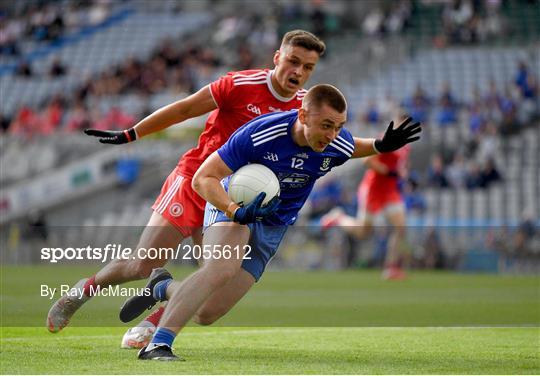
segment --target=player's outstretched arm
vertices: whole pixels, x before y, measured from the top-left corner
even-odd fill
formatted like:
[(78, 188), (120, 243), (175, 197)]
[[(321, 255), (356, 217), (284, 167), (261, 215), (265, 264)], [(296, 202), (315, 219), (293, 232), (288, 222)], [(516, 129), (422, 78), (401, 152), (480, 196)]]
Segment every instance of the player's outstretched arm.
[(85, 134), (99, 138), (99, 142), (109, 144), (122, 144), (134, 141), (137, 139), (162, 130), (191, 118), (197, 117), (218, 108), (211, 94), (209, 86), (206, 86), (197, 92), (183, 99), (161, 108), (151, 114), (142, 120), (133, 127), (123, 131), (116, 131), (89, 129), (84, 130)]
[(397, 150), (409, 143), (416, 141), (420, 139), (419, 133), (422, 131), (419, 121), (412, 124), (410, 124), (413, 118), (409, 117), (402, 122), (398, 127), (394, 129), (394, 122), (392, 121), (381, 139), (363, 138), (354, 137), (355, 150), (351, 158), (361, 158), (376, 154), (390, 152)]

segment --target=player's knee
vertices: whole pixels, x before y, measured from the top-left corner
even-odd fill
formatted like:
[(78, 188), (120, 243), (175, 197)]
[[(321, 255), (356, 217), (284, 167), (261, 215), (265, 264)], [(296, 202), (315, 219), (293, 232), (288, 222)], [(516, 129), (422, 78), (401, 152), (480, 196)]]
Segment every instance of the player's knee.
[(132, 267), (133, 273), (137, 278), (141, 279), (145, 279), (149, 277), (154, 267), (148, 260), (143, 259), (139, 259), (137, 260), (133, 260)]
[(199, 325), (203, 326), (207, 326), (212, 324), (220, 317), (203, 312), (200, 313), (196, 313), (193, 318), (193, 321)]
[(234, 268), (229, 268), (213, 269), (209, 270), (210, 278), (211, 282), (214, 286), (219, 287), (223, 286), (229, 282), (236, 274), (238, 271)]

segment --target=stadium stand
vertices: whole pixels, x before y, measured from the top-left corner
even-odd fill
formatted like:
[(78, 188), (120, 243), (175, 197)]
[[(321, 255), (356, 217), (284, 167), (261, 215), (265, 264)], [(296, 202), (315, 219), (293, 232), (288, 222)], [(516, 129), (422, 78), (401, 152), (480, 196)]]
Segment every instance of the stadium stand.
[[(5, 191), (20, 195), (59, 171), (70, 171), (80, 163), (106, 170), (92, 188), (50, 203), (44, 196), (38, 209), (46, 212), (49, 225), (82, 224), (86, 230), (71, 229), (56, 238), (58, 244), (67, 239), (92, 239), (98, 226), (143, 226), (150, 214), (149, 206), (170, 166), (193, 141), (198, 131), (191, 128), (178, 139), (173, 131), (161, 136), (167, 139), (146, 139), (116, 153), (77, 133), (84, 127), (124, 129), (148, 112), (187, 95), (226, 71), (266, 63), (281, 31), (302, 26), (324, 35), (330, 49), (311, 83), (330, 82), (345, 90), (352, 117), (349, 127), (357, 134), (368, 137), (381, 133), (392, 109), (400, 104), (425, 123), (424, 142), (414, 149), (409, 176), (423, 205), (410, 213), (411, 229), (436, 225), (442, 228), (484, 228), (478, 241), (460, 233), (453, 257), (471, 244), (482, 243), (490, 229), (508, 225), (515, 231), (527, 210), (537, 215), (540, 211), (540, 172), (539, 80), (539, 10), (526, 2), (515, 1), (475, 9), (470, 17), (480, 19), (477, 40), (465, 40), (455, 37), (447, 24), (452, 17), (450, 8), (424, 1), (381, 2), (334, 2), (328, 5), (291, 1), (273, 7), (250, 6), (243, 15), (231, 16), (229, 11), (209, 1), (190, 2), (182, 9), (174, 9), (174, 2), (126, 1), (112, 3), (92, 20), (70, 23), (54, 36), (36, 40), (35, 33), (16, 38), (25, 27), (11, 24), (9, 39), (3, 34), (0, 62), (0, 85), (2, 89), (3, 143), (0, 153), (3, 215), (0, 227), (20, 226), (30, 217), (30, 210), (7, 213)], [(352, 164), (337, 171), (346, 196), (351, 196), (362, 174), (362, 165)], [(127, 157), (140, 162), (140, 174), (127, 184), (117, 171), (118, 161)], [(439, 155), (439, 173), (445, 178), (429, 179), (430, 161)], [(411, 234), (419, 251), (426, 236)], [(25, 64), (32, 75), (23, 77), (15, 68)], [(489, 32), (489, 24), (500, 22), (499, 32)], [(53, 3), (51, 13), (57, 12), (66, 2)], [(128, 231), (123, 234), (126, 243), (134, 236)], [(74, 14), (87, 14), (87, 9), (73, 9)], [(448, 232), (440, 235), (443, 240), (452, 236)], [(216, 21), (216, 30), (205, 27)], [(120, 194), (129, 185), (128, 195)], [(282, 23), (274, 22), (277, 14)], [(89, 2), (91, 8), (99, 2)]]

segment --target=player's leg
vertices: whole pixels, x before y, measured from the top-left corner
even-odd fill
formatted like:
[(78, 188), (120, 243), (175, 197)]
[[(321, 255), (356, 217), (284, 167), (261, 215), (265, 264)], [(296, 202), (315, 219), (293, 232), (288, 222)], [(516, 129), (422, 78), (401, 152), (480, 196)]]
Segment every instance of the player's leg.
[[(105, 287), (143, 278), (148, 277), (153, 268), (161, 267), (166, 263), (167, 259), (159, 259), (137, 258), (138, 259), (118, 260), (112, 261), (95, 275), (88, 278), (81, 279), (74, 287), (79, 289), (84, 293), (76, 296), (64, 295), (53, 304), (48, 314), (47, 321), (47, 326), (50, 332), (58, 332), (68, 325), (70, 320), (73, 315), (83, 304), (89, 300), (100, 287)], [(176, 228), (172, 226), (160, 215), (154, 212), (151, 217), (146, 228), (144, 230), (137, 248), (166, 247), (174, 248), (182, 241), (183, 237)]]
[(341, 208), (335, 208), (321, 218), (321, 224), (323, 228), (327, 228), (335, 226), (339, 226), (343, 231), (359, 240), (365, 239), (367, 237), (371, 234), (373, 228), (372, 213), (373, 208), (370, 207), (368, 199), (368, 192), (364, 187), (360, 186), (358, 193), (358, 208), (356, 217), (347, 215)]
[[(181, 282), (170, 279), (155, 282), (151, 279), (146, 286), (151, 289), (154, 302), (158, 300), (168, 300), (168, 304), (161, 319), (160, 324), (150, 344), (139, 352), (139, 359), (173, 360), (177, 358), (171, 352), (172, 343), (177, 334), (195, 314), (212, 294), (226, 285), (238, 274), (241, 269), (245, 248), (249, 241), (250, 235), (249, 227), (230, 222), (219, 222), (207, 228), (203, 240), (203, 245), (212, 248), (217, 245), (221, 247), (225, 245), (230, 246), (233, 251), (229, 257), (213, 257), (206, 259), (201, 267)], [(146, 308), (148, 298), (136, 296), (128, 299), (121, 309), (121, 316), (131, 317), (136, 315)]]
[(231, 281), (240, 270), (244, 253), (244, 247), (249, 243), (250, 231), (247, 226), (229, 222), (221, 222), (211, 226), (206, 230), (203, 240), (203, 246), (228, 245), (233, 249), (238, 249), (238, 252), (233, 252), (230, 258), (219, 257), (207, 259), (200, 269), (181, 282), (172, 282), (167, 289), (167, 297), (169, 302), (161, 321), (160, 325), (178, 333), (211, 295)]
[[(165, 254), (161, 255), (163, 257), (154, 259), (145, 257), (136, 252), (135, 259), (121, 260), (114, 260), (107, 265), (95, 275), (95, 286), (105, 287), (120, 284), (126, 282), (148, 278), (153, 269), (164, 266), (168, 260)], [(163, 248), (170, 248), (175, 249), (182, 241), (185, 237), (170, 222), (159, 213), (153, 212), (149, 221), (143, 232), (136, 249)]]
[(242, 299), (255, 283), (256, 281), (253, 275), (244, 269), (240, 269), (238, 272), (227, 284), (216, 291), (211, 295), (209, 297), (197, 311), (193, 317), (193, 321), (200, 325), (210, 325), (226, 314), (228, 312)]
[[(166, 306), (167, 302), (163, 302), (160, 306), (145, 317), (135, 326), (128, 329), (124, 335), (121, 342), (121, 348), (130, 349), (139, 349), (147, 346), (152, 338), (155, 331), (158, 326)], [(194, 245), (202, 246), (202, 235), (201, 228), (195, 228), (191, 234)], [(199, 266), (202, 265), (202, 259), (198, 259)]]
[[(180, 188), (174, 198), (169, 200), (169, 205), (164, 205), (157, 199), (154, 209), (160, 211), (166, 216), (170, 223), (174, 223), (186, 237), (191, 236), (194, 245), (198, 246), (202, 246), (202, 227), (204, 215), (205, 202), (191, 187), (191, 180), (186, 178), (180, 185)], [(122, 339), (121, 348), (141, 348), (147, 345), (152, 338), (154, 332), (163, 314), (166, 302), (163, 305), (152, 312), (135, 326), (127, 330)], [(202, 259), (196, 259), (199, 263), (203, 261)]]
[(154, 211), (139, 241), (135, 255), (136, 259), (118, 260), (113, 260), (95, 275), (90, 277), (81, 279), (74, 287), (84, 292), (75, 296), (64, 295), (53, 304), (47, 316), (47, 327), (50, 332), (58, 332), (68, 325), (73, 314), (100, 288), (148, 277), (153, 268), (163, 266), (167, 260), (163, 258), (159, 259), (151, 259), (144, 257), (138, 258), (140, 248), (175, 248), (187, 234), (182, 232), (180, 227), (173, 225), (169, 212), (161, 210), (167, 207), (172, 198), (176, 197), (184, 181), (174, 170), (169, 176), (164, 185), (161, 193), (153, 207)]
[(406, 236), (406, 218), (404, 204), (398, 200), (387, 205), (384, 210), (387, 221), (391, 227), (391, 231), (388, 243), (388, 248), (385, 260), (385, 267), (383, 273), (383, 278), (388, 279), (394, 279), (398, 280), (406, 277), (405, 273), (399, 265), (403, 255), (403, 246)]

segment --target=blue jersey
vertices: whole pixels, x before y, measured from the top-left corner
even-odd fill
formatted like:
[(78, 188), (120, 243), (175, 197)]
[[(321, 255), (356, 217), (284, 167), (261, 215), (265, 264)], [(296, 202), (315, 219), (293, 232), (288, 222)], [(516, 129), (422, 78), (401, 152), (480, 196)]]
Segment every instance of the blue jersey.
[[(274, 172), (280, 183), (280, 198), (282, 202), (274, 215), (264, 220), (263, 224), (274, 225), (289, 225), (295, 222), (299, 211), (307, 199), (317, 179), (325, 175), (333, 168), (342, 164), (352, 157), (354, 149), (354, 141), (350, 132), (343, 128), (336, 139), (325, 148), (324, 152), (315, 152), (308, 146), (299, 146), (292, 140), (292, 128), (298, 117), (298, 110), (271, 113), (256, 118), (237, 130), (224, 145), (219, 148), (217, 152), (228, 167), (234, 171), (250, 163), (256, 163), (264, 165)], [(229, 178), (223, 181), (227, 190)]]

